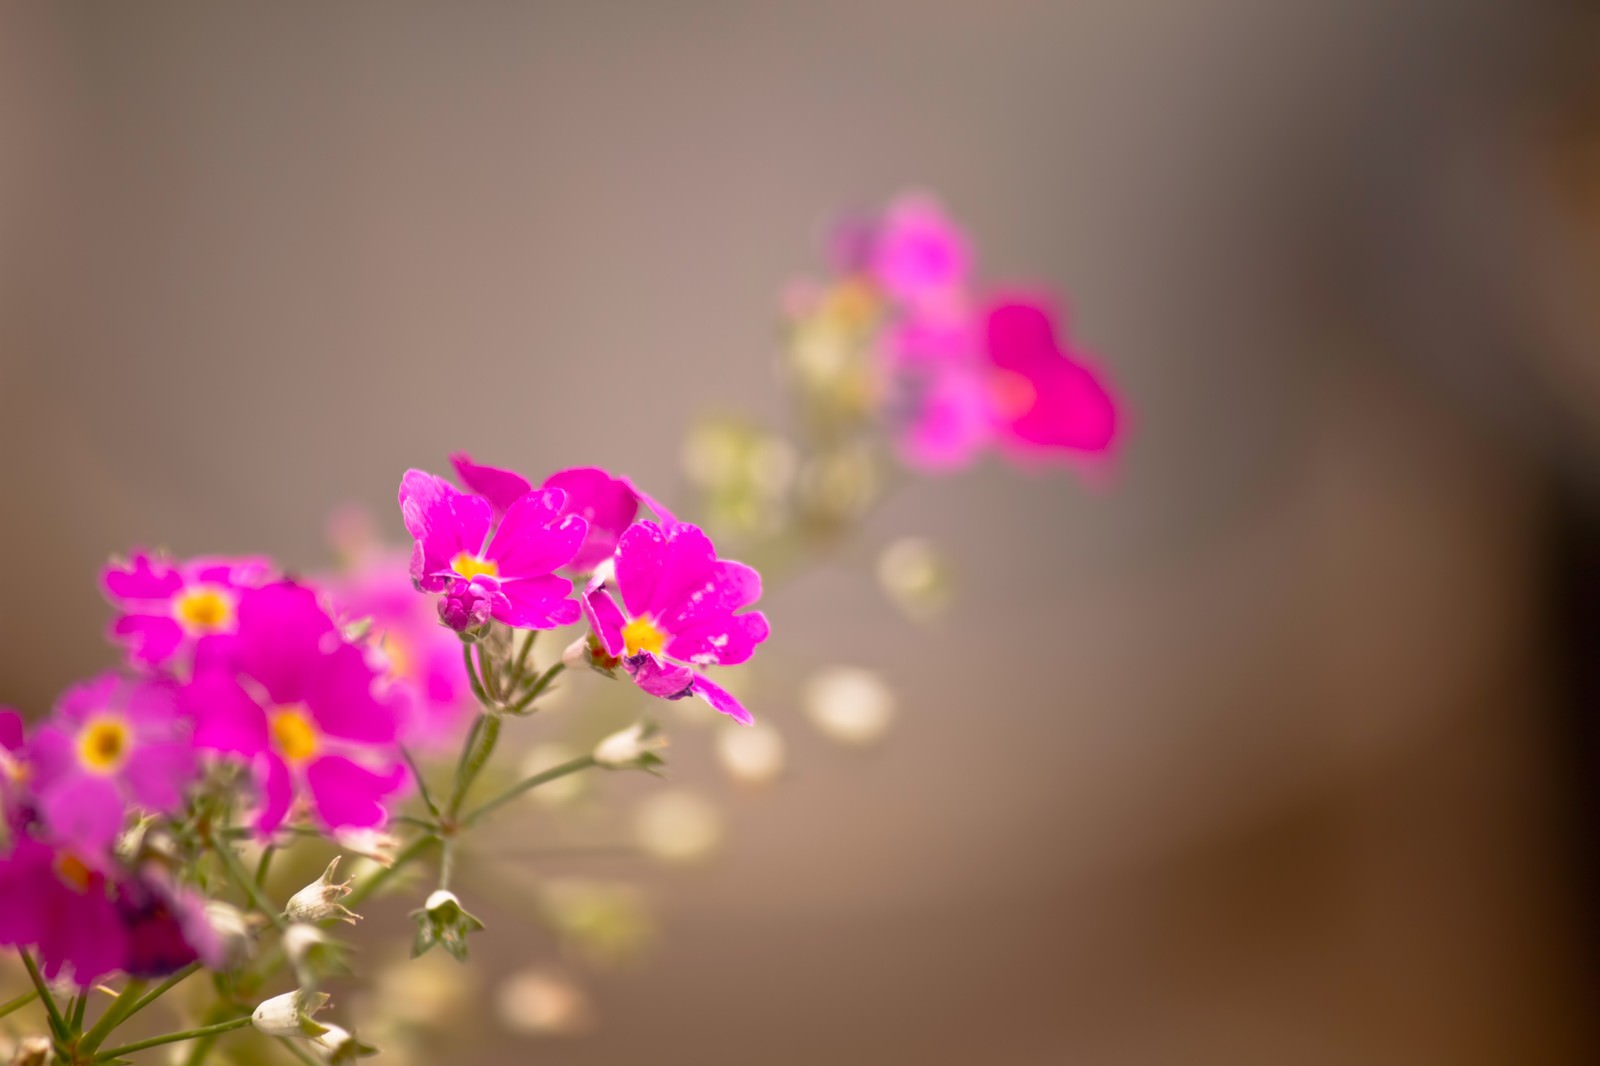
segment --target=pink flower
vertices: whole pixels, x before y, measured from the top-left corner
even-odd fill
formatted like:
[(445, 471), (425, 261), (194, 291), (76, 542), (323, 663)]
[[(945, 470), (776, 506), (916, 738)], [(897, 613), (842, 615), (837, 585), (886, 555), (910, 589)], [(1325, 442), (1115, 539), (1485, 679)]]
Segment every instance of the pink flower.
[(1116, 442), (1119, 425), (1117, 406), (1103, 382), (1080, 358), (1062, 351), (1050, 310), (1038, 301), (1011, 299), (996, 303), (983, 319), (983, 347), (969, 360), (953, 359), (927, 363), (920, 373), (906, 375), (911, 411), (900, 432), (900, 447), (907, 460), (926, 469), (947, 469), (965, 465), (983, 445), (992, 442), (1018, 461), (1105, 455)]
[[(769, 635), (768, 621), (760, 611), (738, 612), (758, 600), (762, 591), (759, 573), (742, 563), (718, 559), (711, 541), (698, 527), (682, 523), (665, 529), (656, 523), (642, 520), (629, 528), (620, 539), (612, 578), (587, 590), (584, 604), (594, 631), (608, 655), (618, 657), (638, 685), (653, 695), (669, 699), (698, 695), (722, 713), (748, 724), (752, 716), (729, 694), (693, 668), (743, 663)], [(610, 590), (613, 584), (621, 600), (620, 607)]]
[(108, 673), (68, 689), (57, 704), (53, 717), (37, 731), (27, 749), (38, 813), (52, 840), (81, 854), (99, 854), (109, 848), (121, 830), (129, 808), (168, 814), (182, 807), (187, 786), (196, 776), (196, 761), (189, 741), (187, 723), (178, 713), (173, 687), (167, 682), (128, 679)]
[[(634, 488), (630, 481), (596, 467), (579, 467), (559, 471), (546, 478), (541, 488), (558, 488), (567, 495), (562, 513), (578, 515), (587, 522), (587, 533), (582, 546), (570, 563), (572, 570), (587, 573), (613, 554), (618, 539), (637, 514), (642, 499), (655, 511), (654, 502)], [(469, 491), (489, 500), (496, 518), (502, 517), (516, 501), (533, 490), (529, 480), (513, 471), (477, 464), (465, 453), (457, 453), (450, 457), (461, 482)]]
[(204, 896), (177, 886), (154, 864), (122, 879), (116, 884), (115, 907), (127, 939), (126, 955), (119, 968), (134, 978), (155, 978), (173, 973), (198, 960), (215, 969), (226, 963), (224, 945), (207, 918)]
[(111, 626), (111, 638), (123, 644), (132, 663), (165, 668), (193, 652), (196, 643), (205, 639), (233, 633), (239, 591), (263, 584), (274, 571), (269, 560), (255, 558), (237, 559), (205, 558), (176, 563), (138, 552), (126, 563), (113, 563), (103, 572), (102, 583), (108, 597), (121, 613)]
[(950, 220), (937, 200), (925, 194), (904, 194), (889, 205), (862, 255), (869, 275), (891, 298), (911, 302), (948, 298), (966, 284), (971, 265), (971, 255), (966, 235)]
[(402, 481), (398, 498), (406, 528), (415, 539), (410, 572), (418, 590), (443, 593), (439, 617), (453, 629), (463, 630), (485, 624), (491, 617), (513, 628), (549, 629), (576, 621), (581, 609), (569, 598), (572, 582), (552, 573), (571, 562), (585, 539), (587, 525), (581, 517), (563, 513), (567, 495), (557, 488), (527, 493), (511, 504), (496, 527), (493, 523), (491, 503), (484, 497), (460, 492), (443, 480), (419, 470), (409, 470)]
[(474, 703), (462, 664), (460, 639), (450, 629), (443, 627), (426, 599), (418, 596), (409, 577), (406, 553), (376, 549), (361, 556), (348, 573), (325, 580), (337, 620), (346, 624), (370, 620), (370, 640), (379, 655), (401, 723), (401, 739), (423, 750), (435, 750), (454, 743), (471, 715)]
[(55, 979), (67, 971), (78, 986), (87, 987), (100, 978), (123, 967), (127, 957), (129, 939), (112, 897), (114, 888), (104, 873), (91, 867), (70, 851), (53, 848), (28, 835), (21, 835), (0, 863), (0, 945), (36, 948), (45, 977)]
[(385, 800), (404, 786), (408, 778), (396, 746), (399, 722), (396, 708), (375, 692), (376, 675), (361, 648), (345, 640), (309, 588), (287, 581), (242, 593), (238, 607), (236, 668), (204, 668), (180, 691), (180, 704), (195, 717), (195, 746), (244, 758), (254, 770), (264, 800), (254, 822), (261, 833), (270, 833), (285, 821), (296, 798), (306, 799), (323, 825), (330, 829), (376, 827), (386, 822)]

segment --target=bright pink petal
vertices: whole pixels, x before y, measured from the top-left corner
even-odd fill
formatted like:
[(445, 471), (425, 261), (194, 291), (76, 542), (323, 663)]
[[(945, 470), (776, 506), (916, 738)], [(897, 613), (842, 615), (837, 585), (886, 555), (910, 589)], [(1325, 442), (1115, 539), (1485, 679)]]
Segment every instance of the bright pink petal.
[(584, 608), (592, 629), (609, 655), (619, 657), (624, 653), (625, 647), (623, 632), (625, 617), (613, 598), (603, 587), (588, 590), (584, 597)]
[(581, 615), (581, 607), (570, 596), (572, 585), (570, 581), (555, 575), (544, 576), (503, 582), (500, 586), (503, 602), (497, 603), (492, 613), (495, 618), (508, 626), (521, 629), (549, 629), (577, 622)]
[(648, 610), (650, 614), (658, 618), (668, 617), (688, 608), (691, 596), (703, 591), (712, 578), (716, 559), (714, 546), (705, 533), (694, 525), (678, 524), (667, 533), (667, 542), (661, 558), (659, 573)]
[(111, 631), (112, 638), (125, 647), (129, 656), (134, 662), (152, 665), (160, 665), (170, 660), (178, 651), (184, 636), (181, 626), (169, 616), (126, 615), (113, 620)]
[(151, 811), (170, 813), (181, 808), (189, 783), (196, 777), (197, 765), (193, 747), (186, 743), (144, 743), (132, 752), (122, 774), (133, 800)]
[(689, 594), (676, 611), (662, 616), (661, 621), (667, 630), (673, 632), (704, 621), (719, 620), (739, 609), (754, 603), (760, 598), (762, 587), (759, 573), (745, 564), (730, 560), (719, 560), (713, 565), (710, 575), (702, 586)]
[(65, 777), (75, 775), (79, 770), (75, 731), (70, 731), (54, 723), (49, 723), (37, 729), (28, 746), (26, 761), (35, 784), (47, 786)]
[(13, 753), (19, 751), (24, 745), (25, 728), (21, 715), (10, 707), (0, 707), (0, 748)]
[(674, 515), (654, 498), (640, 489), (631, 479), (624, 477), (619, 479), (635, 496), (644, 507), (654, 514), (659, 524), (664, 528), (670, 528), (679, 523)]
[(408, 470), (403, 478), (399, 494), (400, 505), (405, 526), (416, 542), (411, 565), (413, 580), (429, 591), (439, 591), (452, 580), (450, 573), (453, 560), (462, 553), (475, 556), (482, 552), (492, 521), (492, 507), (485, 498), (461, 493), (442, 479), (418, 470)]
[(484, 556), (497, 564), (501, 581), (547, 575), (569, 563), (584, 541), (587, 531), (586, 520), (576, 515), (563, 513), (567, 498), (562, 489), (548, 488), (522, 497), (508, 511)]
[(38, 795), (40, 812), (53, 838), (69, 848), (98, 854), (109, 848), (122, 828), (127, 807), (113, 779), (84, 773), (64, 777)]
[(306, 703), (321, 730), (332, 736), (374, 744), (391, 743), (397, 735), (397, 719), (393, 708), (378, 700), (374, 693), (375, 675), (360, 648), (350, 644), (342, 644), (322, 658), (307, 688)]
[(588, 524), (588, 531), (582, 547), (570, 563), (575, 569), (587, 572), (612, 555), (622, 532), (632, 523), (639, 509), (639, 498), (627, 482), (600, 468), (582, 467), (559, 471), (545, 480), (545, 487), (559, 488), (567, 494), (566, 511), (583, 518)]
[(952, 366), (930, 374), (915, 385), (911, 419), (900, 430), (896, 443), (902, 456), (908, 464), (930, 472), (950, 471), (969, 465), (979, 451), (993, 436), (993, 415), (986, 377), (980, 367)]
[(531, 490), (531, 483), (525, 478), (511, 470), (476, 464), (467, 453), (456, 453), (450, 457), (460, 481), (471, 492), (488, 500), (497, 516), (505, 513), (514, 503)]
[(629, 615), (636, 616), (643, 614), (648, 610), (653, 600), (666, 552), (667, 537), (660, 525), (649, 521), (638, 521), (628, 528), (620, 539), (615, 561), (615, 579), (618, 590)]
[(198, 748), (253, 757), (269, 749), (267, 713), (230, 676), (219, 674), (207, 674), (196, 678), (181, 690), (179, 696), (180, 707), (195, 721), (193, 744)]
[(703, 676), (698, 676), (694, 682), (694, 695), (702, 699), (717, 711), (732, 718), (742, 724), (749, 725), (754, 724), (754, 718), (746, 708), (728, 692)]
[(913, 194), (903, 196), (890, 205), (883, 219), (872, 250), (870, 269), (874, 277), (885, 290), (898, 298), (912, 300), (945, 291), (964, 284), (970, 267), (971, 257), (965, 235), (945, 214), (938, 202), (930, 197)]
[(759, 643), (767, 639), (770, 631), (766, 618), (761, 612), (750, 612), (699, 623), (674, 632), (665, 650), (668, 657), (701, 665), (733, 665), (747, 661)]
[(286, 762), (274, 753), (269, 753), (258, 762), (258, 784), (261, 792), (262, 804), (255, 817), (255, 827), (258, 833), (265, 835), (272, 834), (285, 820), (293, 803), (294, 795), (292, 775)]
[(323, 823), (331, 828), (366, 828), (382, 825), (388, 816), (382, 801), (405, 783), (404, 769), (398, 766), (387, 774), (374, 772), (342, 756), (328, 756), (314, 760), (307, 766), (306, 775), (316, 809)]
[(145, 601), (169, 599), (182, 588), (183, 582), (180, 573), (169, 563), (141, 553), (134, 555), (127, 563), (110, 565), (102, 572), (102, 583), (107, 594), (114, 601), (140, 600)]
[(692, 694), (697, 675), (693, 670), (675, 663), (664, 662), (649, 654), (642, 654), (624, 660), (624, 666), (638, 687), (650, 695), (665, 699), (674, 700), (684, 698)]
[(275, 704), (299, 703), (305, 698), (312, 676), (319, 669), (325, 640), (334, 634), (334, 625), (320, 606), (313, 590), (286, 581), (243, 593), (239, 602), (237, 634), (239, 658), (242, 669), (265, 687)]

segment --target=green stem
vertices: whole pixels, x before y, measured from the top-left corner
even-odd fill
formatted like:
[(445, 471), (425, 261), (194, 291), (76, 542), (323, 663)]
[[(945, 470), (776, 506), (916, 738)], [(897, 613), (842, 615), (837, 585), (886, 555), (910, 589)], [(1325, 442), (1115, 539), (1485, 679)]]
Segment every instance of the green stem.
[(306, 1066), (321, 1066), (321, 1064), (293, 1041), (285, 1037), (278, 1037), (277, 1040), (288, 1053)]
[(353, 910), (370, 897), (391, 878), (405, 866), (420, 856), (422, 852), (438, 839), (432, 836), (422, 836), (413, 841), (397, 855), (392, 864), (379, 870), (369, 879), (356, 886), (350, 894), (343, 901), (345, 906)]
[(524, 696), (508, 709), (513, 713), (520, 713), (530, 707), (533, 703), (566, 668), (564, 663), (558, 662), (545, 671)]
[[(141, 994), (146, 986), (144, 981), (135, 979), (129, 981), (117, 998), (108, 1006), (96, 1023), (84, 1036), (79, 1045), (79, 1051), (92, 1053), (114, 1029), (139, 1009)], [(159, 991), (165, 991), (174, 982), (164, 983)], [(189, 973), (199, 966), (198, 962), (188, 967)]]
[(513, 688), (520, 684), (526, 675), (527, 664), (538, 630), (528, 630), (514, 662), (511, 678), (511, 684)]
[(17, 1010), (28, 1005), (40, 996), (37, 991), (30, 991), (7, 1002), (0, 1006), (0, 1018), (6, 1017)]
[(592, 755), (586, 755), (538, 773), (522, 781), (501, 795), (487, 802), (462, 819), (460, 824), (463, 828), (473, 826), (490, 813), (526, 792), (543, 784), (597, 765)]
[(273, 859), (277, 850), (276, 845), (268, 845), (264, 847), (255, 872), (254, 883), (259, 887), (264, 888), (267, 876)]
[(432, 797), (424, 776), (409, 749), (402, 745), (398, 748), (404, 760), (410, 769), (417, 785), (420, 797), (429, 813), (436, 819), (439, 817), (440, 811)]
[(64, 1040), (68, 1032), (65, 1020), (60, 1011), (30, 952), (22, 949), (19, 954), (26, 970), (36, 990), (46, 1009), (52, 1031), (60, 1039)]
[(117, 1047), (104, 1052), (97, 1056), (94, 1062), (104, 1062), (122, 1057), (137, 1051), (159, 1046), (225, 1033), (251, 1024), (251, 1019), (248, 1015), (208, 1026), (172, 1033)]
[(463, 643), (462, 648), (465, 668), (474, 696), (480, 705), (488, 706), (490, 702), (485, 690), (483, 683), (479, 678), (471, 643)]
[(243, 892), (252, 905), (266, 915), (275, 927), (281, 932), (287, 928), (287, 923), (280, 909), (274, 908), (266, 899), (260, 887), (247, 873), (237, 855), (230, 846), (224, 844), (216, 849), (216, 853), (230, 877)]
[(456, 839), (448, 838), (442, 842), (442, 848), (439, 879), (439, 889), (449, 890), (451, 877), (453, 872), (456, 849)]
[(501, 720), (498, 715), (485, 712), (479, 716), (464, 747), (446, 814), (447, 820), (454, 820), (459, 813), (470, 788), (492, 755), (501, 732)]
[(81, 1032), (86, 1012), (89, 989), (85, 989), (71, 1000), (68, 1015), (72, 1033)]
[(483, 688), (488, 696), (488, 702), (492, 705), (498, 707), (503, 705), (503, 696), (497, 673), (494, 667), (494, 663), (482, 642), (477, 645), (477, 661)]

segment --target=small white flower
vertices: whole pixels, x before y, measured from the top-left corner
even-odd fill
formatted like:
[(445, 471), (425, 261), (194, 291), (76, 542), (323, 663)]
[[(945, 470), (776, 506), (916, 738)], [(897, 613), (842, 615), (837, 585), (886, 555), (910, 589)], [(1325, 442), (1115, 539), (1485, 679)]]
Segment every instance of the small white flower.
[(340, 858), (336, 856), (319, 878), (294, 894), (286, 906), (285, 915), (292, 922), (314, 922), (330, 918), (354, 924), (360, 920), (360, 915), (356, 914), (337, 902), (352, 891), (352, 881), (348, 879), (341, 882), (335, 880)]
[(334, 1064), (350, 1063), (359, 1058), (377, 1054), (377, 1049), (362, 1043), (346, 1030), (336, 1025), (328, 1025), (322, 1033), (312, 1038), (311, 1045), (325, 1061)]
[(428, 896), (422, 908), (411, 913), (419, 929), (413, 944), (412, 958), (420, 957), (436, 945), (442, 944), (450, 954), (459, 961), (465, 961), (468, 955), (467, 936), (484, 928), (482, 922), (464, 909), (458, 897), (448, 890), (438, 889)]
[(664, 761), (655, 753), (667, 747), (667, 738), (657, 734), (657, 727), (652, 723), (642, 722), (606, 737), (595, 747), (592, 756), (597, 764), (607, 769), (617, 770), (628, 769), (651, 769)]
[(314, 1015), (325, 1006), (330, 998), (327, 993), (298, 990), (271, 998), (259, 1004), (252, 1015), (252, 1024), (257, 1031), (269, 1036), (313, 1036), (321, 1034), (327, 1028), (313, 1021)]

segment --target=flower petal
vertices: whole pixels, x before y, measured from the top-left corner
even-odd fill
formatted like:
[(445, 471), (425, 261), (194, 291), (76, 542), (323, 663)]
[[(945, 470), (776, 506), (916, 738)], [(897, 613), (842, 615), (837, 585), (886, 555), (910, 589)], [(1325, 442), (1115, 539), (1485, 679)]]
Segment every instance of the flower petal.
[(263, 684), (275, 704), (298, 703), (305, 698), (310, 680), (320, 664), (324, 639), (334, 633), (334, 627), (311, 589), (287, 581), (244, 592), (239, 603), (237, 632), (239, 660), (244, 671)]
[(393, 707), (376, 698), (374, 691), (375, 674), (361, 649), (352, 644), (343, 644), (321, 658), (317, 670), (310, 678), (306, 695), (306, 704), (319, 728), (330, 736), (374, 744), (390, 743), (396, 738), (398, 723)]
[(265, 712), (240, 686), (232, 677), (223, 674), (211, 673), (196, 678), (179, 692), (180, 707), (195, 721), (193, 743), (196, 748), (238, 754), (251, 758), (269, 748), (268, 724)]
[(286, 762), (276, 754), (270, 752), (258, 761), (256, 769), (262, 804), (256, 815), (255, 826), (258, 833), (265, 835), (271, 834), (284, 822), (293, 803), (294, 795), (292, 775)]
[(733, 665), (747, 661), (759, 643), (767, 639), (770, 629), (764, 614), (758, 611), (737, 615), (730, 615), (689, 626), (674, 633), (665, 650), (668, 657), (700, 665)]
[(132, 752), (122, 772), (132, 798), (136, 803), (155, 812), (172, 813), (182, 806), (186, 789), (195, 776), (197, 765), (193, 747), (188, 742), (143, 743)]
[(307, 766), (306, 775), (316, 809), (324, 824), (331, 828), (367, 828), (382, 825), (388, 818), (382, 803), (383, 799), (400, 788), (406, 778), (403, 767), (396, 766), (388, 773), (377, 773), (343, 756), (327, 756), (313, 761)]
[(667, 542), (661, 557), (660, 570), (648, 610), (650, 614), (658, 618), (670, 617), (687, 608), (690, 597), (703, 589), (712, 576), (716, 557), (714, 548), (708, 536), (696, 526), (680, 523), (667, 531)]
[(52, 836), (68, 848), (99, 854), (109, 848), (122, 828), (127, 807), (113, 779), (80, 772), (62, 777), (39, 795), (40, 813)]
[(496, 603), (492, 613), (497, 620), (513, 628), (526, 629), (549, 629), (577, 622), (581, 615), (579, 603), (570, 598), (572, 583), (565, 578), (548, 574), (543, 576), (503, 582), (500, 586), (502, 601)]
[(514, 503), (531, 490), (531, 482), (513, 471), (474, 463), (469, 455), (465, 452), (452, 454), (450, 459), (462, 484), (471, 492), (488, 500), (497, 516), (505, 513)]
[(702, 699), (717, 711), (744, 725), (754, 725), (754, 719), (750, 712), (730, 693), (703, 676), (698, 676), (694, 682), (694, 695)]
[(501, 580), (547, 575), (570, 562), (584, 541), (587, 531), (587, 522), (577, 515), (563, 513), (567, 498), (562, 489), (548, 488), (522, 497), (507, 512), (485, 554), (486, 558), (496, 562)]
[(592, 629), (608, 654), (614, 657), (620, 657), (626, 648), (623, 633), (625, 618), (610, 593), (602, 587), (589, 590), (584, 597), (584, 608)]
[(630, 526), (621, 536), (616, 554), (615, 580), (624, 605), (630, 616), (644, 615), (652, 603), (666, 550), (667, 537), (660, 525), (650, 521), (639, 521)]
[(722, 620), (735, 611), (756, 602), (761, 597), (762, 585), (759, 573), (745, 564), (730, 560), (718, 560), (703, 585), (690, 593), (677, 610), (663, 616), (661, 620), (667, 631), (674, 632), (702, 622)]

